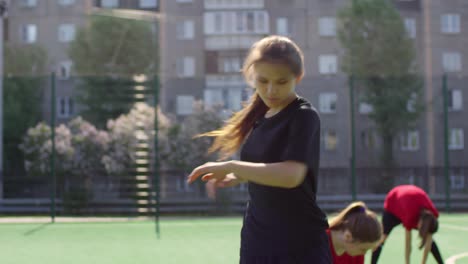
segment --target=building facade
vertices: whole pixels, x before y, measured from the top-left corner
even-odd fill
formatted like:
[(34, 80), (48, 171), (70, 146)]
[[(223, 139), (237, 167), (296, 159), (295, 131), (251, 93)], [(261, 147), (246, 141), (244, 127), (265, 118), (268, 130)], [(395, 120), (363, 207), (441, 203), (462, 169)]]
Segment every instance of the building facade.
[[(343, 51), (337, 37), (337, 11), (350, 2), (344, 0), (314, 1), (302, 0), (244, 0), (166, 0), (161, 2), (161, 12), (165, 18), (161, 23), (161, 37), (162, 63), (161, 68), (163, 108), (182, 116), (191, 114), (193, 101), (203, 100), (206, 107), (221, 103), (228, 112), (238, 110), (251, 92), (239, 73), (245, 54), (252, 43), (266, 35), (275, 34), (289, 36), (304, 50), (306, 75), (298, 87), (298, 93), (311, 101), (321, 114), (322, 127), (321, 168), (332, 179), (334, 175), (350, 174), (351, 141), (350, 106), (348, 78), (340, 69), (340, 57)], [(443, 193), (444, 142), (442, 80), (443, 73), (447, 73), (449, 96), (448, 130), (450, 165), (450, 186), (454, 191), (466, 189), (468, 156), (464, 144), (464, 136), (468, 128), (466, 117), (467, 90), (463, 88), (466, 79), (467, 37), (463, 34), (467, 26), (468, 4), (463, 1), (421, 0), (393, 0), (404, 22), (409, 37), (413, 39), (417, 56), (416, 62), (424, 78), (424, 89), (426, 109), (413, 129), (404, 132), (395, 139), (394, 150), (396, 161), (401, 170), (399, 183), (414, 183), (423, 185), (433, 192)], [(379, 167), (379, 151), (382, 143), (376, 133), (375, 127), (368, 117), (372, 107), (356, 100), (355, 104), (356, 132), (356, 164), (359, 169)], [(329, 184), (340, 184), (332, 180)]]
[[(73, 66), (67, 54), (68, 45), (74, 38), (79, 27), (86, 25), (86, 17), (95, 7), (114, 9), (135, 9), (160, 12), (160, 53), (161, 104), (164, 111), (174, 113), (182, 117), (192, 113), (194, 101), (202, 100), (207, 108), (220, 104), (224, 106), (226, 114), (238, 110), (252, 92), (239, 73), (244, 58), (252, 43), (269, 34), (285, 35), (293, 39), (304, 50), (306, 75), (298, 87), (298, 93), (311, 101), (321, 115), (322, 127), (321, 166), (326, 179), (321, 182), (328, 185), (341, 184), (344, 175), (350, 175), (351, 139), (350, 96), (347, 76), (340, 69), (340, 58), (343, 52), (337, 37), (337, 11), (350, 2), (346, 0), (95, 0), (18, 0), (10, 3), (5, 33), (6, 41), (16, 43), (38, 43), (45, 47), (49, 56), (49, 69), (57, 72), (57, 119), (64, 121), (78, 113), (72, 95), (74, 85)], [(468, 2), (459, 0), (392, 0), (402, 16), (409, 37), (413, 39), (417, 55), (416, 63), (424, 77), (424, 85), (426, 109), (414, 128), (404, 132), (395, 139), (394, 152), (398, 166), (406, 169), (401, 172), (401, 183), (418, 183), (430, 188), (432, 192), (442, 192), (444, 156), (444, 122), (442, 94), (442, 75), (447, 74), (449, 97), (448, 130), (450, 165), (450, 186), (455, 191), (466, 190), (468, 155), (464, 142), (468, 125), (466, 121), (468, 94), (465, 87), (467, 82), (468, 35), (464, 33), (468, 27)], [(368, 115), (372, 110), (368, 105), (355, 101), (356, 133), (356, 166), (361, 169), (378, 167), (381, 142)], [(49, 116), (48, 108), (45, 102), (44, 115)], [(50, 102), (50, 96), (46, 95), (46, 101)]]

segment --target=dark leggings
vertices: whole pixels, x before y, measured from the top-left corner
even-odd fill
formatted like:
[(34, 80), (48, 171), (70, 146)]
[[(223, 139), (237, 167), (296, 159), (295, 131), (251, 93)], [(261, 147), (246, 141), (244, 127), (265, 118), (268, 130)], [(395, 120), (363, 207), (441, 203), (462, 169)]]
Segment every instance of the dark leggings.
[[(397, 217), (390, 213), (386, 211), (383, 212), (382, 220), (384, 232), (383, 232), (388, 238), (388, 236), (393, 228), (401, 223), (401, 221)], [(434, 240), (433, 242), (432, 240), (431, 248), (431, 252), (438, 264), (442, 264), (444, 263), (437, 245)], [(372, 255), (371, 264), (377, 264), (378, 259), (382, 250), (384, 243), (383, 243), (378, 247), (376, 249)]]

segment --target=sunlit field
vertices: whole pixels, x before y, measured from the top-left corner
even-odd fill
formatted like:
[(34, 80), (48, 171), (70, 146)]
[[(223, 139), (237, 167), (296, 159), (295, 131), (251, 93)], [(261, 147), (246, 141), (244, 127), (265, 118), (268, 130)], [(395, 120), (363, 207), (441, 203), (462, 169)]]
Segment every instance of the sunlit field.
[[(157, 239), (154, 221), (102, 222), (71, 223), (67, 222), (47, 223), (6, 223), (0, 224), (1, 264), (26, 264), (33, 263), (56, 264), (93, 264), (125, 264), (132, 263), (147, 264), (176, 264), (184, 263), (201, 264), (238, 263), (241, 221), (239, 217), (232, 218), (161, 218), (161, 237)], [(445, 259), (468, 252), (468, 214), (441, 215), (439, 231), (435, 237)], [(402, 226), (394, 229), (382, 253), (379, 263), (386, 264), (403, 263), (404, 233)], [(413, 246), (412, 263), (420, 263), (421, 251), (417, 250), (417, 239), (413, 239)], [(468, 263), (468, 256), (459, 258), (455, 263)], [(428, 263), (435, 263), (431, 256)], [(413, 231), (413, 238), (417, 237), (417, 233)], [(369, 262), (368, 255), (365, 263)]]

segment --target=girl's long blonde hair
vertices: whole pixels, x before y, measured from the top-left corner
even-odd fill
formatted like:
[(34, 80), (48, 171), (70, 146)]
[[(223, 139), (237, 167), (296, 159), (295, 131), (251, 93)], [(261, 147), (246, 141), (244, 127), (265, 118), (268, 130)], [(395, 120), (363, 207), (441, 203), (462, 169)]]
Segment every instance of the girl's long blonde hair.
[[(211, 131), (198, 136), (205, 136), (216, 137), (209, 151), (210, 153), (218, 151), (221, 155), (221, 159), (226, 159), (237, 151), (241, 146), (257, 120), (264, 116), (269, 109), (262, 100), (255, 90), (247, 104), (239, 111), (234, 114), (220, 129)], [(270, 36), (262, 39), (257, 42), (251, 47), (243, 65), (242, 72), (246, 81), (253, 86), (252, 75), (252, 66), (259, 62), (263, 62), (283, 64), (288, 66), (296, 77), (302, 77), (304, 70), (303, 54), (299, 47), (292, 41), (288, 38), (280, 36)]]

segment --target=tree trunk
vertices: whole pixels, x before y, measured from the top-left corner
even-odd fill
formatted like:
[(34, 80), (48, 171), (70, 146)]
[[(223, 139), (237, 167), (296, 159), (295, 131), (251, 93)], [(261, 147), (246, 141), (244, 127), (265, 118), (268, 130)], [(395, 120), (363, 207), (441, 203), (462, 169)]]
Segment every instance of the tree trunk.
[(376, 193), (387, 193), (394, 185), (395, 163), (393, 153), (393, 140), (394, 136), (390, 133), (383, 132), (382, 136), (383, 144), (381, 158), (381, 174), (375, 176), (373, 187)]

